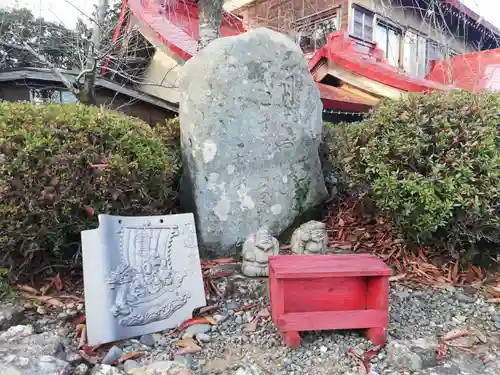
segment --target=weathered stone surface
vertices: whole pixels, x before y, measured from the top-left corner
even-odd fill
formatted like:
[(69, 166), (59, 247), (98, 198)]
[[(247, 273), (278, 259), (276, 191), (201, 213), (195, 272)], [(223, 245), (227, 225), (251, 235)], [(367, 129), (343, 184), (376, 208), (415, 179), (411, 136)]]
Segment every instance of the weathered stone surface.
[(397, 369), (408, 369), (414, 371), (422, 370), (423, 366), (422, 360), (419, 355), (413, 352), (410, 347), (403, 343), (395, 341), (391, 341), (387, 346), (386, 350), (388, 363), (392, 366)]
[(51, 333), (33, 334), (33, 327), (29, 326), (15, 326), (0, 335), (0, 374), (46, 375), (66, 375), (70, 373), (70, 365), (67, 361), (54, 357), (54, 348), (57, 347), (60, 340), (57, 335)]
[(21, 319), (22, 315), (22, 309), (16, 306), (10, 304), (6, 304), (0, 307), (0, 331), (6, 330), (16, 323)]
[(294, 254), (319, 254), (326, 253), (328, 248), (328, 242), (329, 244), (326, 228), (326, 224), (318, 221), (310, 221), (303, 224), (293, 232), (291, 243), (291, 249)]
[(193, 215), (189, 214), (143, 217), (123, 217), (104, 215), (99, 215), (99, 228), (82, 232), (83, 261), (88, 344), (93, 345), (165, 330), (176, 326), (183, 321), (191, 317), (194, 309), (205, 305), (205, 297)]
[(242, 253), (242, 273), (247, 276), (252, 277), (264, 277), (268, 276), (268, 260), (269, 256), (278, 255), (279, 251), (279, 243), (276, 238), (272, 237), (267, 226), (262, 226), (257, 232), (250, 235), (244, 243)]
[(249, 234), (266, 224), (275, 236), (287, 229), (299, 214), (324, 200), (327, 195), (318, 153), (322, 130), (322, 106), (317, 88), (307, 68), (307, 64), (299, 47), (287, 37), (272, 30), (261, 28), (233, 37), (221, 38), (213, 42), (185, 64), (182, 69), (180, 88), (180, 123), (184, 173), (181, 188), (181, 198), (184, 208), (195, 213), (201, 249), (213, 253), (235, 252)]
[(121, 357), (123, 353), (122, 349), (117, 346), (112, 346), (106, 354), (102, 360), (102, 364), (109, 365), (113, 364), (115, 362)]
[(394, 340), (389, 343), (386, 349), (388, 362), (394, 367), (400, 369), (409, 369), (413, 371), (416, 371), (436, 366), (438, 363), (436, 355), (436, 351), (438, 347), (437, 341), (432, 338), (426, 339), (415, 339), (417, 340), (400, 341)]

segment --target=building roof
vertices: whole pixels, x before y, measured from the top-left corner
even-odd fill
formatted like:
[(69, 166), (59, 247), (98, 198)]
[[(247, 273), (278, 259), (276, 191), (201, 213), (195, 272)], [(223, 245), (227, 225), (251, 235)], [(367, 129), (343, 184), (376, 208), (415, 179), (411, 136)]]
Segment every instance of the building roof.
[[(101, 87), (120, 94), (125, 95), (131, 98), (145, 102), (168, 110), (173, 112), (178, 113), (178, 104), (165, 101), (152, 96), (135, 89), (129, 88), (101, 77), (97, 77), (95, 83), (97, 88)], [(61, 83), (61, 81), (50, 69), (42, 68), (17, 68), (19, 69), (0, 70), (0, 82), (13, 81), (36, 81), (53, 82)], [(71, 82), (74, 82), (78, 74), (77, 72), (64, 70), (60, 70), (61, 74)]]
[(364, 54), (357, 51), (355, 42), (349, 38), (345, 31), (339, 31), (328, 36), (327, 43), (317, 51), (309, 62), (309, 69), (312, 73), (320, 63), (325, 60), (351, 72), (369, 79), (397, 89), (408, 92), (429, 92), (435, 90), (446, 90), (450, 88), (436, 82), (420, 78), (407, 75), (399, 71), (388, 63), (383, 57), (383, 52), (377, 48), (370, 50), (368, 54)]
[[(168, 10), (163, 7), (164, 1), (158, 0), (123, 0), (124, 4), (128, 3), (128, 7), (137, 18), (155, 34), (158, 39), (186, 61), (197, 52), (198, 44), (198, 12), (196, 3), (191, 0), (182, 0), (170, 1)], [(241, 20), (237, 17), (227, 12), (223, 12), (221, 31), (221, 36), (228, 36), (237, 35), (245, 31)]]
[(355, 93), (349, 91), (344, 87), (335, 87), (320, 83), (316, 83), (319, 90), (324, 109), (332, 109), (350, 112), (368, 112), (372, 108), (379, 101), (365, 96), (358, 95)]
[(483, 51), (457, 56), (447, 60), (434, 61), (431, 66), (431, 70), (427, 77), (430, 80), (443, 84), (452, 84), (458, 87), (466, 90), (475, 91), (487, 90), (500, 91), (500, 49), (492, 49), (494, 50)]
[[(478, 24), (481, 25), (488, 30), (497, 37), (500, 37), (500, 29), (498, 28), (488, 21), (482, 16), (478, 14), (471, 9), (465, 5), (459, 0), (443, 0), (444, 3), (452, 7), (461, 12), (467, 16)], [(488, 0), (491, 1), (493, 0)]]

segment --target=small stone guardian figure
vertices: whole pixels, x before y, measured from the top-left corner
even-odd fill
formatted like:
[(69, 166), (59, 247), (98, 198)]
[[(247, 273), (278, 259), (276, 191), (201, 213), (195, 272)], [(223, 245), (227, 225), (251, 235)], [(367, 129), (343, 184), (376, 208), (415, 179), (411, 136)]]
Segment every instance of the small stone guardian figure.
[(328, 238), (326, 230), (326, 224), (318, 221), (310, 221), (303, 224), (293, 232), (291, 240), (291, 249), (294, 254), (319, 254), (326, 253), (328, 248)]
[(247, 276), (252, 277), (268, 277), (268, 260), (269, 256), (278, 255), (279, 251), (279, 241), (271, 235), (267, 226), (263, 226), (256, 232), (250, 235), (244, 243), (242, 253), (243, 257), (242, 268), (242, 273)]

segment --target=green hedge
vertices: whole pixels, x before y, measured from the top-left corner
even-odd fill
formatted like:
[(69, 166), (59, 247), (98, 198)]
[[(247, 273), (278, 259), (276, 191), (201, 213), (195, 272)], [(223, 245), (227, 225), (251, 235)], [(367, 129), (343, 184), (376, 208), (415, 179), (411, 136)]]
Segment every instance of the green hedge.
[(390, 218), (406, 238), (419, 244), (429, 244), (443, 246), (454, 251), (469, 250), (480, 241), (484, 246), (500, 243), (500, 94), (457, 91), (450, 93), (437, 93), (425, 95), (413, 95), (398, 101), (384, 101), (362, 122), (343, 126), (343, 135), (339, 136), (339, 128), (335, 130), (335, 145), (339, 151), (332, 155), (332, 163), (339, 165), (350, 179), (352, 186), (362, 187), (371, 194), (378, 209)]
[(40, 273), (51, 273), (57, 268), (78, 269), (81, 265), (80, 232), (97, 226), (97, 214), (104, 213), (123, 215), (149, 215), (170, 213), (174, 207), (176, 196), (174, 177), (179, 165), (178, 132), (171, 123), (151, 129), (147, 124), (112, 111), (80, 105), (35, 105), (27, 103), (0, 103), (0, 268), (7, 268), (12, 279)]

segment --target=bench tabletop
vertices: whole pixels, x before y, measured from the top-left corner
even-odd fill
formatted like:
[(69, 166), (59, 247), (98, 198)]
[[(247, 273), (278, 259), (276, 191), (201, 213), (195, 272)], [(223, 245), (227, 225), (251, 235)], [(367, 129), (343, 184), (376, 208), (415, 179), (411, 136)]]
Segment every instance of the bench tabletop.
[(389, 276), (392, 276), (392, 270), (381, 260), (375, 256), (370, 254), (328, 254), (324, 255), (286, 255), (269, 257), (269, 265), (274, 276), (279, 279), (308, 278), (337, 277)]

